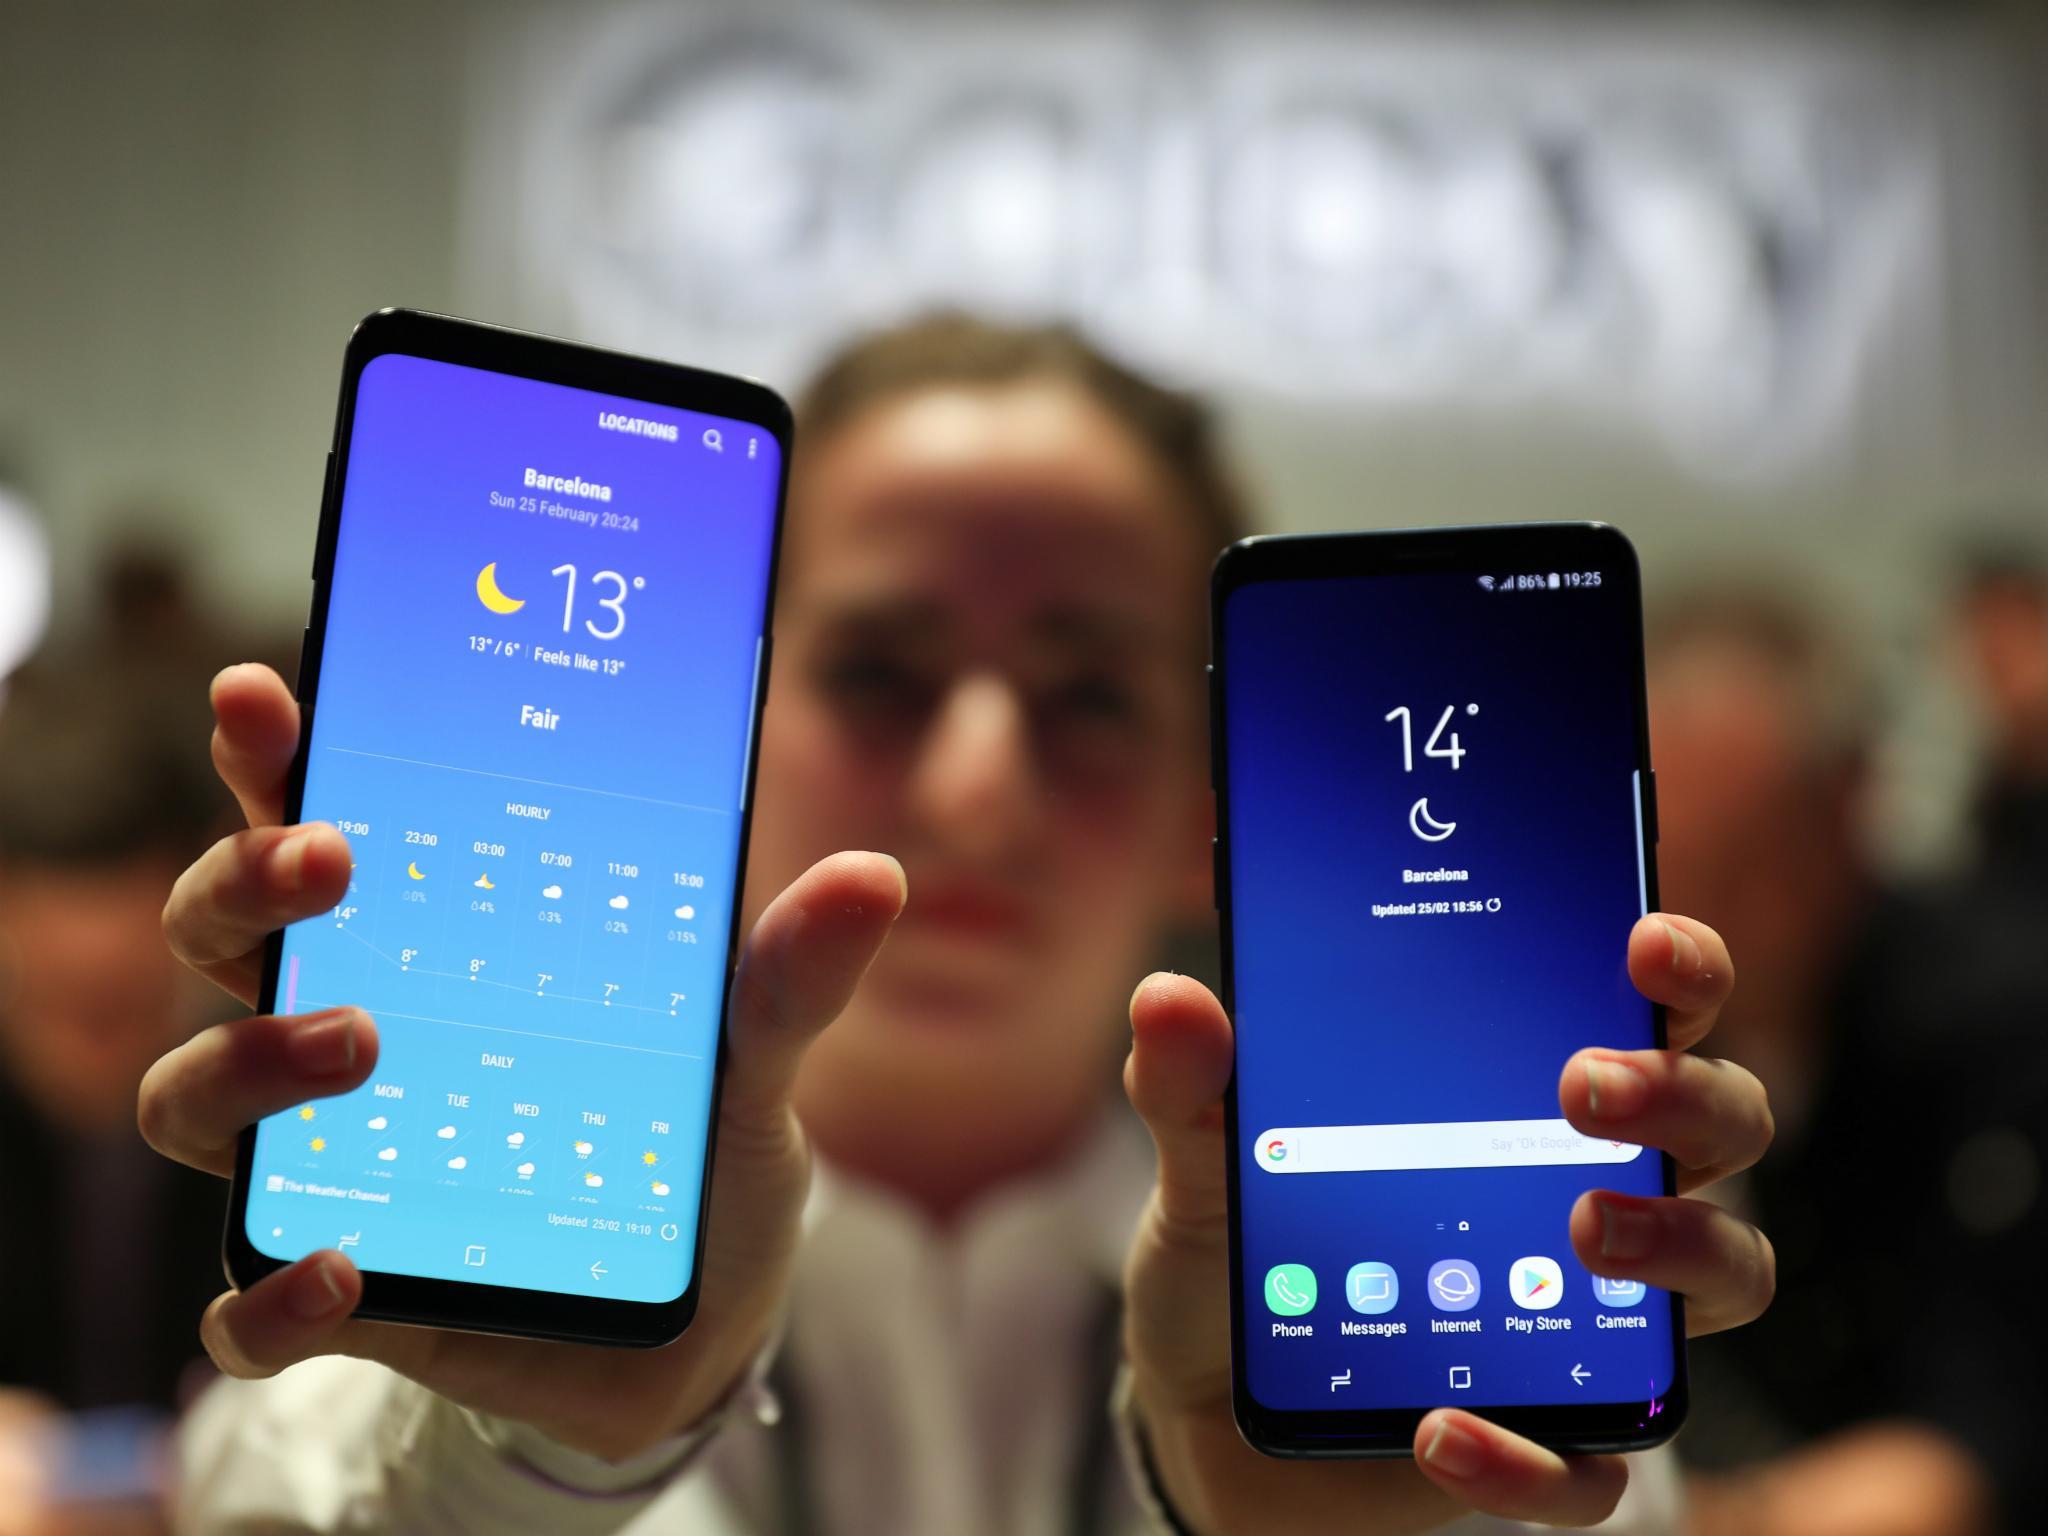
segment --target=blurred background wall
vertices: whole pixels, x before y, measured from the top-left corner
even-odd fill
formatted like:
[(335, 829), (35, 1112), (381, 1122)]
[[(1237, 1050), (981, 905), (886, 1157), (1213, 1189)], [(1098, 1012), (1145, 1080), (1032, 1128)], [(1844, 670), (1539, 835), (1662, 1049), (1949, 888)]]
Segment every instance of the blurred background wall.
[(1131, 355), (1221, 396), (1267, 527), (1285, 529), (1554, 517), (1608, 518), (1637, 538), (1653, 590), (1712, 566), (1768, 570), (1864, 637), (1892, 707), (1882, 842), (1900, 864), (1939, 857), (1965, 777), (1973, 726), (1941, 676), (1936, 611), (1956, 538), (1990, 527), (2038, 540), (2048, 505), (2048, 37), (2035, 4), (1612, 5), (928, 4), (357, 3), (346, 6), (0, 2), (0, 468), (48, 522), (60, 628), (79, 614), (100, 552), (144, 528), (195, 548), (204, 598), (243, 627), (292, 631), (302, 619), (316, 499), (342, 342), (359, 315), (384, 303), (431, 307), (746, 371), (788, 388), (843, 330), (937, 300), (1078, 317)]

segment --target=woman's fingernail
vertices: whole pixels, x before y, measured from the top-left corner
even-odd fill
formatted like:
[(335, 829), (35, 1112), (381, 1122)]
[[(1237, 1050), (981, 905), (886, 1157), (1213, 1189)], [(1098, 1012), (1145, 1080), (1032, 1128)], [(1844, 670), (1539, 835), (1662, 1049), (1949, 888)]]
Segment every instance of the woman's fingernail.
[(1650, 1212), (1637, 1206), (1604, 1201), (1600, 1205), (1602, 1227), (1601, 1250), (1602, 1257), (1624, 1261), (1639, 1261), (1648, 1257), (1654, 1245), (1656, 1234), (1656, 1219)]
[(297, 829), (273, 847), (268, 855), (268, 870), (273, 886), (288, 894), (295, 894), (303, 887), (303, 869), (308, 833)]
[(303, 1073), (315, 1076), (331, 1076), (346, 1072), (353, 1066), (356, 1050), (356, 1016), (354, 1010), (345, 1008), (314, 1015), (300, 1023), (287, 1038), (286, 1047), (290, 1063)]
[(1589, 1113), (1596, 1119), (1619, 1120), (1639, 1114), (1645, 1107), (1648, 1096), (1648, 1082), (1631, 1064), (1611, 1059), (1588, 1059), (1584, 1064)]
[(890, 863), (898, 881), (900, 894), (899, 899), (900, 904), (907, 904), (909, 893), (907, 874), (901, 862), (892, 855), (884, 853), (880, 855)]
[(346, 1306), (346, 1297), (333, 1271), (336, 1260), (324, 1254), (315, 1257), (293, 1281), (286, 1298), (288, 1310), (301, 1321), (314, 1322), (331, 1315)]
[(1695, 940), (1680, 928), (1668, 922), (1661, 922), (1670, 938), (1672, 947), (1671, 968), (1675, 975), (1689, 979), (1697, 975), (1701, 969), (1702, 959), (1699, 947)]
[(1483, 1448), (1476, 1438), (1446, 1419), (1440, 1421), (1437, 1431), (1424, 1452), (1423, 1459), (1430, 1467), (1453, 1478), (1466, 1479), (1474, 1476), (1480, 1471), (1484, 1458)]

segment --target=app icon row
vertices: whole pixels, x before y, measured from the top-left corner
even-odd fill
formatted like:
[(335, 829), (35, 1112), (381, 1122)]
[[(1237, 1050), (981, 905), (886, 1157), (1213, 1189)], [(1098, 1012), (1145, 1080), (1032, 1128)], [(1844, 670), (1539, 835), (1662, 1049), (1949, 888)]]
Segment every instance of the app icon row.
[[(1517, 1259), (1508, 1269), (1508, 1292), (1517, 1306), (1526, 1310), (1546, 1310), (1559, 1304), (1564, 1294), (1564, 1277), (1558, 1261), (1541, 1255)], [(1370, 1315), (1391, 1312), (1399, 1303), (1401, 1289), (1398, 1273), (1390, 1263), (1366, 1260), (1352, 1266), (1345, 1276), (1344, 1297), (1352, 1312)], [(1465, 1259), (1444, 1259), (1430, 1266), (1424, 1289), (1433, 1307), (1444, 1312), (1466, 1312), (1477, 1306), (1483, 1290), (1479, 1265)], [(1289, 1263), (1272, 1266), (1264, 1280), (1266, 1306), (1276, 1315), (1290, 1317), (1304, 1315), (1317, 1305), (1319, 1290), (1316, 1275), (1308, 1265)], [(1594, 1298), (1609, 1308), (1631, 1308), (1641, 1304), (1648, 1290), (1642, 1281), (1592, 1276)]]

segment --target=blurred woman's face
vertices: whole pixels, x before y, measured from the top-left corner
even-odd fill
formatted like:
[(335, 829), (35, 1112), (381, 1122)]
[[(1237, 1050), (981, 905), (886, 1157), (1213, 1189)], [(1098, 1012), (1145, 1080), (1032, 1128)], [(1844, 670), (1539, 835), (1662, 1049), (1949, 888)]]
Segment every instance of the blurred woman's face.
[(1165, 923), (1208, 908), (1199, 594), (1209, 553), (1164, 472), (1115, 420), (1072, 386), (1050, 383), (932, 389), (880, 403), (804, 451), (793, 488), (750, 866), (749, 916), (819, 856), (850, 847), (894, 853), (908, 872), (910, 904), (849, 1010), (807, 1062), (804, 1094), (929, 1086), (958, 1092), (992, 1080), (1014, 1095), (1072, 1093), (1077, 1080), (1101, 1081), (1115, 1021)]

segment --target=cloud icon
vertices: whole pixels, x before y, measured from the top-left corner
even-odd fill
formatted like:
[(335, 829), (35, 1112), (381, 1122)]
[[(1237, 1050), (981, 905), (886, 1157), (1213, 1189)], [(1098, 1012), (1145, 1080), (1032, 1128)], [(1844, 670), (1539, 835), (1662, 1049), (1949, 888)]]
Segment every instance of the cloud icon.
[(694, 907), (690, 905), (684, 905), (676, 908), (674, 914), (677, 919), (690, 922), (694, 917)]
[(446, 1167), (458, 1171), (467, 1167), (467, 1158), (459, 1155), (448, 1160)]
[(508, 1147), (515, 1149), (521, 1147), (526, 1139), (523, 1132), (516, 1131), (508, 1134), (506, 1139)]
[(447, 1125), (440, 1128), (436, 1134), (441, 1139), (453, 1139), (457, 1133), (456, 1128), (452, 1125)]
[(603, 1186), (603, 1177), (599, 1174), (593, 1172), (585, 1175), (584, 1180), (586, 1186), (594, 1188)]
[(586, 1140), (578, 1140), (573, 1144), (576, 1155), (580, 1157), (588, 1157), (593, 1149), (593, 1144)]
[(381, 1131), (387, 1128), (389, 1119), (381, 1114), (370, 1119), (367, 1123), (368, 1128), (374, 1131)]
[(670, 1187), (666, 1182), (656, 1181), (651, 1184), (652, 1191), (656, 1196), (665, 1197), (670, 1193)]
[(388, 1146), (379, 1150), (377, 1154), (378, 1159), (387, 1162), (395, 1160), (398, 1154), (396, 1148)]
[(554, 900), (560, 899), (563, 893), (562, 887), (558, 884), (552, 884), (545, 887), (541, 893), (545, 899)]
[(516, 1172), (520, 1179), (531, 1179), (536, 1166), (530, 1161), (518, 1165)]
[(615, 910), (626, 910), (629, 906), (629, 898), (622, 893), (614, 896), (608, 900), (608, 906)]

